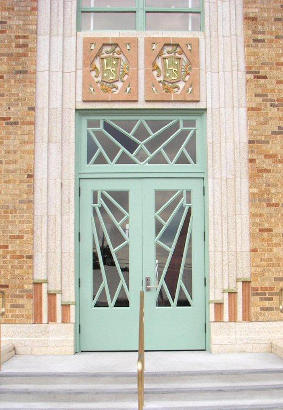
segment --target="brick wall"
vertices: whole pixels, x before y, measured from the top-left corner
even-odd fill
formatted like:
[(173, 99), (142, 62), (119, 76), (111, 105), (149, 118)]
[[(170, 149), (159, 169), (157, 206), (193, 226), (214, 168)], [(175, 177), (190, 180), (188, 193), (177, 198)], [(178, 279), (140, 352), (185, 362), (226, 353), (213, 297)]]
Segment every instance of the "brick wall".
[(7, 308), (4, 322), (15, 323), (32, 322), (32, 264), (33, 242), (33, 171), (34, 149), (34, 118), (35, 94), (36, 44), (37, 0), (0, 0), (0, 7), (0, 290), (5, 290), (7, 297)]
[(279, 312), (278, 291), (283, 285), (282, 254), (282, 228), (283, 224), (282, 215), (282, 205), (283, 201), (282, 188), (282, 176), (283, 102), (283, 48), (282, 44), (283, 34), (283, 0), (244, 0), (244, 20), (247, 85), (249, 148), (250, 196), (251, 238), (252, 296), (251, 308), (252, 320), (259, 321), (283, 319), (283, 314)]

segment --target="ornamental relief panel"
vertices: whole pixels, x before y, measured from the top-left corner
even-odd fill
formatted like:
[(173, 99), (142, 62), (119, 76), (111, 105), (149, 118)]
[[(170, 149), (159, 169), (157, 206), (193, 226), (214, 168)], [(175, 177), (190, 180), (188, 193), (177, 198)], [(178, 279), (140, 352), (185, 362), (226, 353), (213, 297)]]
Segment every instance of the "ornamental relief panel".
[(199, 101), (200, 97), (199, 76), (199, 40), (196, 38), (158, 38), (154, 37), (145, 39), (145, 101)]
[(123, 38), (84, 38), (83, 49), (83, 101), (136, 101), (138, 98), (137, 73), (137, 38)]
[[(125, 37), (88, 37), (83, 39), (83, 101), (89, 102), (100, 101), (138, 101), (138, 39)], [(200, 101), (200, 95), (199, 38), (165, 38), (151, 37), (145, 39), (145, 54), (143, 66), (145, 74), (145, 93), (144, 97), (146, 101)]]

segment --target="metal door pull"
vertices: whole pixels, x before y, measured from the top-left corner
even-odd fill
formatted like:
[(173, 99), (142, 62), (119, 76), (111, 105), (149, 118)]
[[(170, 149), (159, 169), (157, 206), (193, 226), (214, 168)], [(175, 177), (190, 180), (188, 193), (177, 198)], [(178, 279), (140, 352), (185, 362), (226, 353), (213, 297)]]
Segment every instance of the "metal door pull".
[(151, 286), (151, 279), (149, 276), (145, 278), (145, 287), (146, 291), (150, 291), (152, 289), (156, 289), (158, 286), (157, 285), (153, 286)]

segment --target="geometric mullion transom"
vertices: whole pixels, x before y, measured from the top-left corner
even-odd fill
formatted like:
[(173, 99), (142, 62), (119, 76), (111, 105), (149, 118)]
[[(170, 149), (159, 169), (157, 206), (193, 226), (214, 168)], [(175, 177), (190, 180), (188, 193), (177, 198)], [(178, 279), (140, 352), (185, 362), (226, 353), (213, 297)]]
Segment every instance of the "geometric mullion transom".
[(158, 307), (169, 307), (192, 306), (192, 216), (191, 195), (191, 191), (165, 191), (157, 190), (155, 195), (156, 205), (155, 217), (156, 233), (155, 239), (156, 255), (156, 274), (157, 282), (156, 303)]
[(93, 128), (89, 127), (87, 134), (87, 163), (91, 165), (106, 164), (110, 165), (129, 164), (147, 165), (150, 164), (186, 164), (188, 165), (197, 163), (196, 146), (196, 134), (195, 121), (189, 126), (184, 126), (185, 121), (176, 119), (168, 120), (157, 120), (149, 119), (129, 120), (129, 124), (126, 120), (114, 120), (108, 119), (100, 121), (100, 127)]
[(93, 307), (107, 307), (111, 308), (118, 307), (129, 307), (130, 303), (129, 290), (129, 221), (128, 204), (129, 198), (128, 191), (93, 191), (93, 212), (91, 218), (93, 237)]

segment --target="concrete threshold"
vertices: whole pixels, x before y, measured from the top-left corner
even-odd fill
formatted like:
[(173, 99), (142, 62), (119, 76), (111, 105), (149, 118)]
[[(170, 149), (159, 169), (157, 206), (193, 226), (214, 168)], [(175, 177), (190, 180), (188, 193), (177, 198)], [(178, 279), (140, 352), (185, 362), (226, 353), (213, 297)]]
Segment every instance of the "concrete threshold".
[[(232, 353), (214, 354), (204, 351), (189, 352), (185, 351), (171, 352), (166, 352), (145, 352), (145, 366), (146, 372), (152, 373), (181, 372), (203, 372), (245, 370), (283, 370), (283, 359), (272, 353)], [(2, 365), (2, 373), (27, 372), (44, 373), (42, 372), (55, 373), (111, 373), (115, 372), (120, 373), (124, 372), (129, 373), (136, 372), (137, 352), (86, 352), (73, 355), (17, 355), (13, 357), (7, 362)]]

